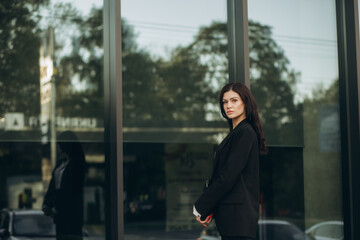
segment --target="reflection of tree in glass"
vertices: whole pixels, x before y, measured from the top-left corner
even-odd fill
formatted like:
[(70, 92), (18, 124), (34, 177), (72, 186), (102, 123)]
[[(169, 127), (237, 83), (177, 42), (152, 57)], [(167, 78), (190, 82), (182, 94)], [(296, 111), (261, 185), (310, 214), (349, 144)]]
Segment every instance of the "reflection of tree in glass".
[[(143, 50), (139, 51), (126, 51), (123, 57), (123, 83), (124, 105), (124, 121), (125, 125), (129, 122), (135, 120), (152, 120), (156, 121), (169, 120), (182, 121), (193, 120), (204, 120), (206, 112), (206, 103), (210, 103), (217, 99), (214, 93), (213, 87), (206, 82), (205, 78), (208, 70), (207, 66), (201, 63), (201, 56), (195, 52), (190, 47), (186, 48), (178, 47), (172, 51), (171, 58), (167, 61), (159, 58), (154, 60), (150, 55)], [(123, 35), (124, 40), (128, 37)]]
[[(192, 43), (187, 46), (173, 49), (169, 60), (151, 56), (146, 50), (139, 49), (133, 29), (123, 20), (122, 29), (123, 65), (123, 110), (125, 126), (132, 121), (189, 121), (219, 120), (217, 101), (218, 88), (228, 81), (227, 49), (227, 27), (226, 23), (215, 22), (209, 26), (200, 28), (199, 32)], [(289, 68), (289, 63), (282, 50), (273, 39), (270, 27), (249, 21), (250, 74), (251, 82), (251, 89), (258, 101), (268, 140), (275, 139), (280, 143), (285, 141), (289, 144), (302, 142), (300, 114), (300, 106), (294, 103), (294, 88), (298, 74)], [(58, 83), (59, 104), (62, 115), (74, 115), (101, 116), (103, 87), (102, 78), (102, 9), (93, 9), (88, 18), (77, 18), (71, 24), (77, 24), (80, 32), (80, 38), (73, 42), (73, 50), (71, 54), (62, 58), (59, 68)], [(71, 80), (75, 75), (87, 86), (86, 90), (70, 91)]]
[[(271, 28), (249, 20), (249, 39), (250, 73), (251, 89), (257, 100), (269, 144), (277, 144), (281, 143), (292, 144), (298, 144), (302, 142), (301, 105), (295, 105), (294, 98), (295, 93), (294, 88), (298, 74), (289, 68), (289, 62), (283, 51), (272, 38)], [(205, 70), (204, 78), (200, 82), (207, 84), (214, 90), (219, 86), (223, 85), (227, 80), (227, 72), (228, 68), (227, 63), (227, 24), (214, 22), (211, 26), (201, 28), (193, 43), (182, 49), (175, 50), (185, 56), (197, 56)], [(208, 102), (216, 104), (216, 96), (211, 99), (206, 99), (204, 95), (199, 100), (200, 103)], [(195, 91), (190, 89), (190, 93)]]
[[(290, 144), (299, 144), (302, 140), (300, 114), (300, 108), (294, 102), (294, 88), (298, 74), (289, 68), (289, 62), (283, 51), (272, 38), (271, 28), (249, 20), (249, 45), (251, 90), (256, 98), (258, 103), (260, 112), (269, 144), (285, 143)], [(195, 41), (191, 46), (197, 54), (205, 55), (208, 62), (209, 69), (212, 69), (213, 76), (220, 85), (223, 84), (224, 79), (227, 79), (227, 44), (225, 39), (227, 38), (227, 27), (225, 23), (213, 23), (212, 25), (201, 29)]]
[(294, 89), (299, 73), (297, 73), (289, 67), (289, 62), (283, 51), (272, 38), (271, 28), (254, 22), (250, 22), (249, 27), (250, 70), (251, 89), (255, 96), (260, 107), (260, 111), (269, 144), (302, 145), (302, 135), (301, 106), (294, 103), (295, 90)]
[[(42, 5), (48, 1), (46, 0), (14, 1), (7, 0), (5, 1), (0, 1), (0, 80), (0, 116), (7, 112), (22, 112), (28, 115), (38, 115), (40, 111), (39, 78), (39, 52), (40, 42), (37, 33), (38, 28), (32, 14)], [(34, 102), (39, 102), (39, 104), (34, 104)]]
[[(64, 56), (60, 56), (58, 70), (58, 74), (55, 76), (57, 89), (57, 114), (62, 116), (89, 117), (96, 117), (101, 119), (103, 116), (103, 60), (103, 30), (102, 9), (92, 9), (88, 17), (83, 17), (69, 4), (61, 4), (57, 6), (57, 14), (61, 15), (58, 19), (58, 21), (54, 21), (55, 26), (55, 35), (64, 35), (72, 40), (71, 52)], [(71, 31), (63, 33), (58, 32), (65, 26), (69, 26), (75, 34), (71, 35)], [(64, 46), (60, 46), (61, 42), (57, 41), (58, 50), (62, 50)], [(78, 83), (73, 83), (74, 78), (78, 80)]]
[[(200, 57), (187, 49), (179, 48), (173, 51), (173, 57), (169, 62), (161, 59), (153, 59), (147, 51), (138, 49), (133, 30), (123, 19), (122, 26), (123, 80), (123, 96), (124, 102), (123, 111), (125, 124), (130, 120), (203, 120), (205, 116), (205, 103), (216, 100), (213, 88), (204, 82), (206, 67), (200, 63)], [(59, 18), (62, 24), (76, 24), (80, 37), (73, 40), (72, 52), (61, 58), (57, 78), (57, 88), (58, 114), (72, 116), (101, 116), (103, 107), (102, 101), (103, 87), (102, 77), (103, 73), (102, 28), (102, 9), (93, 9), (88, 18), (75, 17), (73, 9), (68, 4), (57, 6), (62, 9), (63, 17)], [(74, 76), (86, 86), (84, 90), (75, 90), (71, 83)]]

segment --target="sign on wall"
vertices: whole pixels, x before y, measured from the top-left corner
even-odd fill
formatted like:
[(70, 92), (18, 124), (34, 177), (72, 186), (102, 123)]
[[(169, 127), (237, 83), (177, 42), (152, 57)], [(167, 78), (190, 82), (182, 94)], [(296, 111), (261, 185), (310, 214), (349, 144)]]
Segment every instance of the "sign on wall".
[(19, 131), (24, 129), (24, 114), (22, 113), (6, 113), (5, 116), (5, 130), (8, 131)]

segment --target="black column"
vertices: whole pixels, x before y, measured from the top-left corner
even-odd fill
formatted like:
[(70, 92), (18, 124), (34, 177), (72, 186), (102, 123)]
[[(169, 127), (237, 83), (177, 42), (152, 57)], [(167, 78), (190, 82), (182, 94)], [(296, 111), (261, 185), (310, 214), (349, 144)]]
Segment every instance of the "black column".
[(228, 43), (229, 77), (229, 82), (240, 82), (244, 83), (250, 88), (249, 75), (249, 60), (248, 37), (248, 28), (247, 5), (247, 0), (227, 0), (228, 24)]
[(339, 88), (340, 108), (342, 167), (343, 193), (344, 236), (344, 239), (355, 240), (360, 239), (360, 159), (359, 112), (359, 33), (358, 10), (358, 0), (336, 0), (337, 29), (338, 45), (339, 71)]
[(105, 141), (104, 139), (105, 147), (106, 185), (106, 239), (111, 240), (124, 239), (123, 202), (123, 174), (122, 147), (123, 143), (122, 134), (122, 78), (121, 31), (121, 21), (120, 0), (104, 0), (103, 20), (104, 26), (104, 83), (105, 121)]

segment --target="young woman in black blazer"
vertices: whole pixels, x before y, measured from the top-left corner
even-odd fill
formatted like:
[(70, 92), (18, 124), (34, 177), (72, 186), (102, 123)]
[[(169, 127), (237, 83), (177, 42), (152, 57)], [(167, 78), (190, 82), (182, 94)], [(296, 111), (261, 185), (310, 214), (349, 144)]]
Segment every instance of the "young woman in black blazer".
[(231, 239), (234, 240), (255, 239), (259, 214), (259, 153), (265, 154), (267, 150), (263, 131), (258, 114), (257, 106), (254, 98), (247, 87), (241, 83), (229, 83), (222, 88), (219, 99), (222, 116), (228, 120), (231, 131), (216, 149), (214, 159), (214, 168), (208, 186), (194, 205), (193, 210), (194, 214), (199, 222), (206, 227), (214, 217), (217, 228), (223, 240)]
[(45, 215), (53, 217), (56, 228), (56, 239), (81, 240), (83, 235), (82, 226), (83, 228), (83, 191), (85, 175), (87, 168), (85, 157), (82, 147), (76, 135), (71, 131), (65, 131), (60, 134), (57, 140), (57, 163), (52, 173), (52, 178), (50, 182), (49, 187), (45, 196), (42, 209), (43, 209)]

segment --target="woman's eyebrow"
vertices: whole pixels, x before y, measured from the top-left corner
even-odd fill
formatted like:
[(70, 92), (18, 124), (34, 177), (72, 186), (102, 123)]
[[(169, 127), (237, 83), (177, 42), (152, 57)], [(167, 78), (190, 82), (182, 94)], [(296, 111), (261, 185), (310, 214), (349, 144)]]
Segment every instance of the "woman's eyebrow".
[[(239, 97), (233, 97), (228, 100), (235, 99), (239, 99)], [(229, 99), (224, 99), (223, 97), (223, 101), (227, 100)]]

